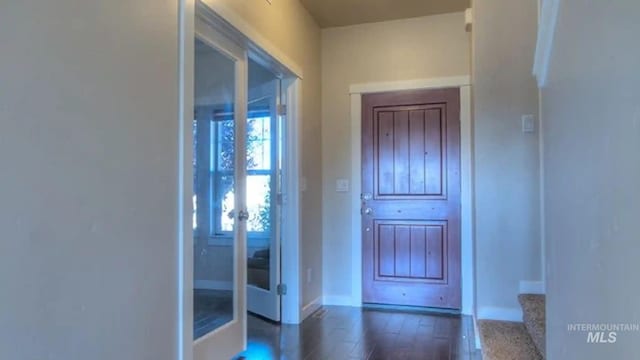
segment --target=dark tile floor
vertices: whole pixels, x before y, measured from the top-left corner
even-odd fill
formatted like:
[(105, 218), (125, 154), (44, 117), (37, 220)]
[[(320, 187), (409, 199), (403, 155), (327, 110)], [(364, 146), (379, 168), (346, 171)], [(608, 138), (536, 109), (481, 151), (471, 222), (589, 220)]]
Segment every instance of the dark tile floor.
[(413, 359), (429, 360), (452, 359), (474, 360), (481, 359), (480, 352), (475, 349), (473, 327), (471, 318), (466, 316), (439, 315), (411, 312), (395, 312), (345, 307), (324, 307), (304, 321), (301, 325), (277, 325), (252, 316), (248, 317), (248, 349), (237, 359), (260, 360), (284, 359), (307, 360), (325, 359), (330, 360), (353, 359), (374, 359), (378, 360)]
[(209, 290), (195, 289), (194, 294), (194, 340), (210, 332), (227, 323), (233, 319), (233, 294), (231, 291)]

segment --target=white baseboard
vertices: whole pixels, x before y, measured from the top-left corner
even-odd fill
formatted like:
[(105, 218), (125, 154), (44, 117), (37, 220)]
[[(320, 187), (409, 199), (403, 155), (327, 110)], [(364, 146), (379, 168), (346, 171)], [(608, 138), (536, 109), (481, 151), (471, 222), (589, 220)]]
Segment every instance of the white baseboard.
[(475, 338), (475, 345), (476, 349), (481, 349), (482, 347), (481, 340), (479, 332), (479, 329), (477, 325), (477, 320), (475, 316), (472, 317), (473, 321), (474, 330)]
[(313, 300), (302, 308), (302, 316), (301, 321), (303, 321), (312, 314), (319, 309), (322, 305), (322, 297), (319, 297)]
[(499, 307), (480, 307), (478, 310), (478, 320), (496, 320), (503, 321), (522, 322), (522, 312), (521, 308), (517, 307), (513, 308)]
[(520, 295), (521, 294), (545, 294), (544, 282), (540, 281), (520, 281), (519, 288)]
[(233, 291), (233, 283), (230, 281), (205, 280), (204, 280), (194, 280), (194, 289), (211, 290), (220, 290)]
[(324, 296), (323, 299), (323, 305), (336, 306), (350, 306), (357, 307), (358, 305), (353, 303), (352, 297), (350, 296)]

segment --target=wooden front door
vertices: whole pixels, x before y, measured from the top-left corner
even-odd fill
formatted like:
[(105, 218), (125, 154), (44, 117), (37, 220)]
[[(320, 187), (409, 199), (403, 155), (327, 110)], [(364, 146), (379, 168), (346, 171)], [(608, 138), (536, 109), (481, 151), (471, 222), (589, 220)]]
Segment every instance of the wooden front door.
[(370, 303), (461, 309), (460, 214), (460, 104), (459, 89), (437, 89), (363, 95), (362, 108), (362, 186), (363, 302)]

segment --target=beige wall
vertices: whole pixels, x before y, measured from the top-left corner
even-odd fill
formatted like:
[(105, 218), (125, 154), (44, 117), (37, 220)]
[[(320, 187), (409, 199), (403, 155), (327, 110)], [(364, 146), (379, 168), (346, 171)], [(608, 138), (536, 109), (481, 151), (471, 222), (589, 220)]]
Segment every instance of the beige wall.
[(178, 1), (167, 0), (107, 1), (62, 0), (53, 2), (3, 1), (0, 7), (0, 41), (2, 45), (0, 113), (0, 228), (3, 234), (0, 243), (0, 359), (23, 359), (168, 360), (177, 358), (179, 325), (177, 288), (178, 250), (178, 109)]
[[(320, 112), (320, 29), (298, 0), (275, 0), (271, 6), (267, 1), (244, 0), (220, 0), (216, 1), (232, 10), (257, 31), (264, 38), (302, 68), (304, 78), (302, 82), (302, 169), (302, 176), (306, 177), (307, 189), (302, 195), (301, 202), (302, 219), (301, 227), (302, 267), (303, 305), (321, 296), (322, 290), (322, 201), (321, 164), (322, 160), (320, 135), (321, 131)], [(312, 282), (306, 283), (306, 269), (312, 269)]]
[(567, 325), (575, 323), (640, 323), (638, 303), (640, 288), (637, 276), (640, 272), (640, 187), (640, 93), (637, 88), (640, 83), (640, 48), (636, 45), (640, 27), (637, 15), (640, 11), (640, 3), (635, 0), (594, 1), (564, 0), (561, 6), (547, 86), (542, 93), (544, 132), (545, 199), (547, 280), (547, 359), (637, 359), (640, 332), (618, 332), (615, 344), (586, 344), (587, 332), (567, 332)]
[(476, 244), (476, 305), (479, 316), (487, 318), (505, 317), (518, 320), (519, 307), (517, 301), (520, 281), (541, 281), (540, 203), (539, 180), (539, 144), (538, 133), (522, 133), (521, 128), (521, 116), (525, 114), (538, 115), (538, 88), (531, 74), (535, 47), (537, 24), (537, 0), (476, 0), (474, 4), (473, 45), (473, 71), (475, 144)]
[(404, 80), (463, 75), (469, 75), (469, 38), (464, 29), (464, 17), (462, 13), (448, 14), (404, 20), (327, 29), (322, 31), (322, 138), (323, 160), (322, 168), (323, 192), (324, 295), (328, 297), (350, 297), (352, 293), (351, 276), (352, 258), (362, 256), (351, 252), (351, 241), (360, 241), (360, 239), (351, 239), (351, 193), (336, 193), (335, 184), (337, 178), (349, 179), (351, 172), (351, 138), (349, 85), (359, 83)]

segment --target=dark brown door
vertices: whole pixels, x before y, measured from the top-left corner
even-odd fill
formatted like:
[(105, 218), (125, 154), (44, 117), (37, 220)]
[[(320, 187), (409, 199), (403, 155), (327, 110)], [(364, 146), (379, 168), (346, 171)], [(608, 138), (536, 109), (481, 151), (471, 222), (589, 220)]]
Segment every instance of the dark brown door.
[(370, 303), (461, 309), (460, 250), (460, 108), (459, 89), (440, 89), (373, 94), (363, 96), (362, 135), (362, 186), (363, 290), (363, 302)]

